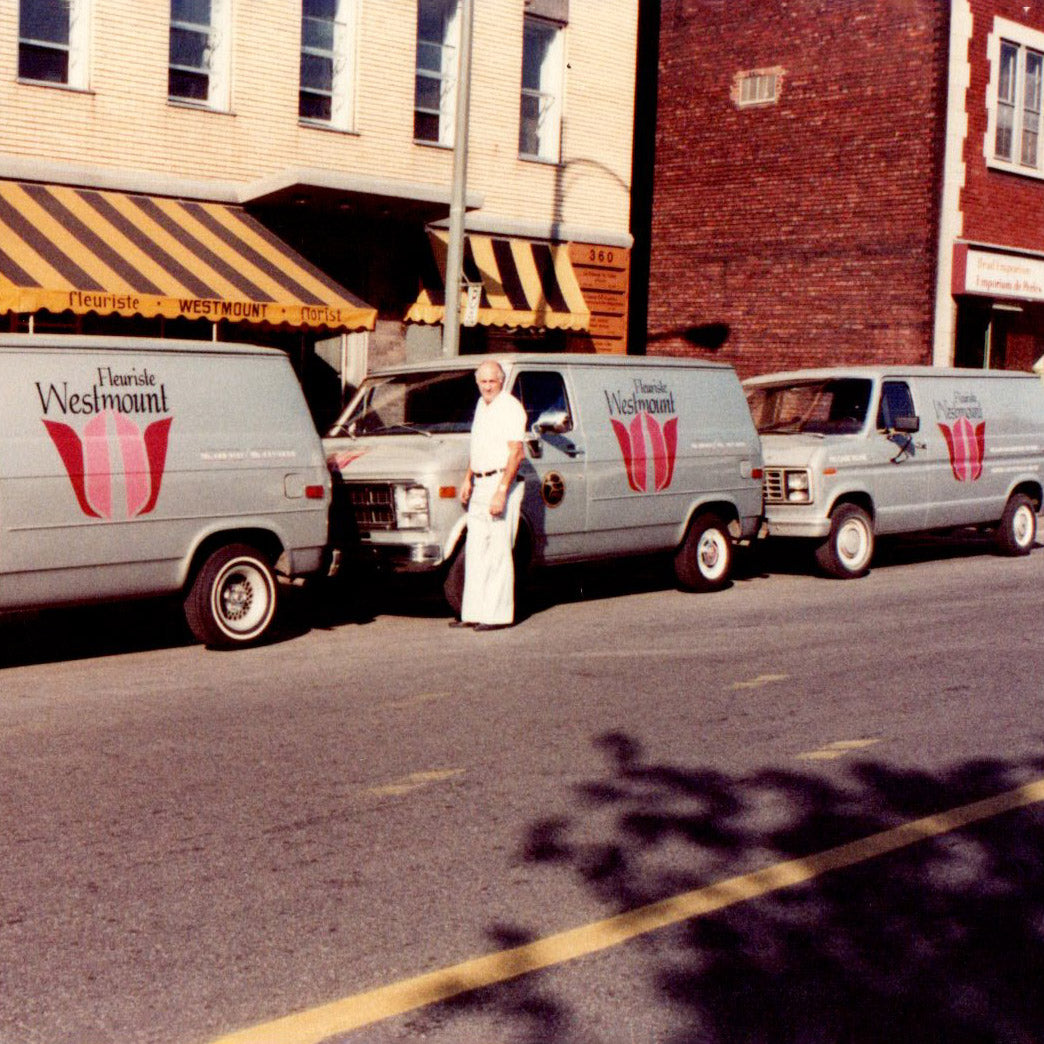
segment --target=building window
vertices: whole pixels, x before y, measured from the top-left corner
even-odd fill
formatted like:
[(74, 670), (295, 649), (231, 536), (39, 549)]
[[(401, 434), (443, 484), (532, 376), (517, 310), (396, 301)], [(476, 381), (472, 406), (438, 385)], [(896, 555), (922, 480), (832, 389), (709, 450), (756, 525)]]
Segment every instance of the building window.
[(556, 162), (560, 159), (562, 111), (563, 29), (561, 24), (525, 15), (523, 33), (522, 78), (519, 135), (519, 152), (521, 156)]
[(985, 148), (988, 165), (1038, 176), (1044, 176), (1044, 164), (1040, 148), (1042, 92), (1044, 80), (1044, 34), (997, 18), (989, 42), (991, 77), (988, 97), (989, 103), (988, 124)]
[(782, 69), (765, 69), (740, 72), (735, 77), (732, 94), (734, 103), (741, 108), (770, 105), (777, 103), (782, 79)]
[(72, 87), (87, 88), (88, 0), (19, 0), (19, 34), (18, 75), (20, 79), (45, 83), (64, 84)]
[(356, 0), (303, 0), (302, 7), (299, 106), (299, 114), (302, 119), (318, 121), (343, 130), (350, 130), (353, 124), (353, 90), (355, 70)]
[(230, 55), (230, 0), (171, 0), (168, 90), (169, 98), (195, 103), (215, 109), (227, 110), (230, 102), (229, 77)]
[(414, 139), (452, 146), (456, 100), (460, 28), (460, 6), (458, 0), (418, 0), (414, 130)]

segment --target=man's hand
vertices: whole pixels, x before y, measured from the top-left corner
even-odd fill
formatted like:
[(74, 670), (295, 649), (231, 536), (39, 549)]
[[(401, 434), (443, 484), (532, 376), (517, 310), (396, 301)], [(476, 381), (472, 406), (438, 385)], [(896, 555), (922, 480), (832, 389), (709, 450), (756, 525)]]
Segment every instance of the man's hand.
[(491, 517), (502, 517), (505, 511), (507, 499), (507, 492), (499, 485), (490, 500), (489, 509)]
[(459, 496), (460, 504), (466, 509), (471, 498), (472, 492), (472, 486), (473, 482), (470, 470), (466, 475), (461, 485)]

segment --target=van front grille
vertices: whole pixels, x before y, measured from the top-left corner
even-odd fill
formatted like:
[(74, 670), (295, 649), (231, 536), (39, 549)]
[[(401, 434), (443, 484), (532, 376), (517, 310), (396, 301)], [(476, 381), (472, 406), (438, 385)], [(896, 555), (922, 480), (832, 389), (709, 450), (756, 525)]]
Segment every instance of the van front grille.
[(343, 488), (346, 492), (357, 529), (362, 532), (378, 529), (386, 530), (395, 528), (395, 516), (393, 486), (389, 483), (345, 483)]
[(763, 490), (765, 503), (784, 503), (784, 468), (766, 468), (764, 469)]

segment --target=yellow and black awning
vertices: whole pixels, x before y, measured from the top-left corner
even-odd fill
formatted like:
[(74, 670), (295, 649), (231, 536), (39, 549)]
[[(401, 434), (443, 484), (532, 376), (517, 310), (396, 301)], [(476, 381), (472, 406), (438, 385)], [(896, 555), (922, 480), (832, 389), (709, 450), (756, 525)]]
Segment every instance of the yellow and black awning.
[[(502, 327), (546, 328), (583, 331), (590, 327), (590, 313), (574, 272), (567, 245), (468, 233), (464, 243), (463, 272), (466, 282), (481, 287), (477, 319), (478, 324)], [(440, 230), (430, 232), (433, 265), (422, 277), (422, 291), (405, 316), (409, 322), (438, 323), (443, 320), (445, 297), (444, 288), (448, 234)]]
[(32, 313), (38, 311), (177, 317), (340, 330), (373, 329), (377, 312), (337, 284), (243, 210), (236, 206), (111, 191), (9, 181), (0, 183), (0, 312)]

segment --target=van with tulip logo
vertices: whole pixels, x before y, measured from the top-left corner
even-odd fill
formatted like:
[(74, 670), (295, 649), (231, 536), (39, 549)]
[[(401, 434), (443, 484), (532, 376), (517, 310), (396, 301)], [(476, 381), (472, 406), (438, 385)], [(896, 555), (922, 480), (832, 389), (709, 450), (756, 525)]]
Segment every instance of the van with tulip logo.
[[(761, 519), (761, 451), (738, 377), (731, 367), (715, 363), (646, 357), (515, 354), (495, 357), (506, 372), (505, 390), (520, 400), (526, 410), (528, 430), (520, 474), (525, 484), (516, 556), (520, 576), (526, 568), (663, 552), (671, 554), (679, 583), (690, 590), (714, 590), (729, 583), (734, 541), (752, 539)], [(466, 356), (448, 362), (411, 364), (370, 374), (323, 441), (334, 482), (334, 530), (342, 547), (398, 572), (442, 573), (447, 601), (458, 610), (462, 591), (465, 521), (458, 490), (468, 464), (470, 430), (478, 396), (474, 371), (488, 356)]]
[(824, 572), (838, 578), (859, 577), (869, 570), (877, 536), (975, 527), (993, 530), (998, 550), (1007, 555), (1027, 555), (1034, 546), (1044, 487), (1044, 384), (1039, 377), (1024, 373), (924, 367), (856, 367), (793, 371), (748, 379), (744, 386), (765, 453), (765, 516), (769, 536), (813, 540), (817, 562)]
[(287, 356), (273, 349), (211, 342), (32, 334), (0, 336), (0, 612), (171, 594), (181, 597), (189, 626), (198, 639), (214, 647), (237, 647), (259, 640), (269, 628), (277, 609), (278, 573), (295, 576), (318, 572), (326, 561), (330, 484), (320, 441)]

